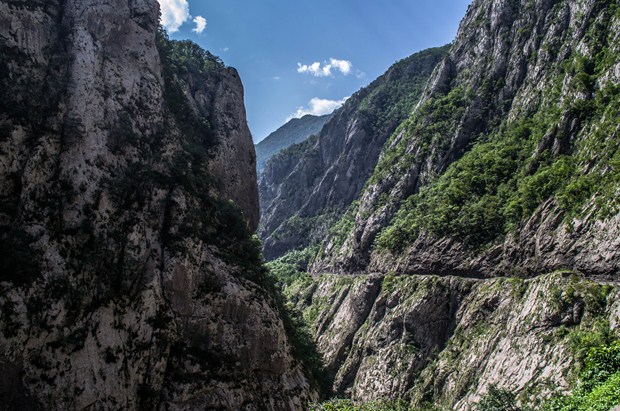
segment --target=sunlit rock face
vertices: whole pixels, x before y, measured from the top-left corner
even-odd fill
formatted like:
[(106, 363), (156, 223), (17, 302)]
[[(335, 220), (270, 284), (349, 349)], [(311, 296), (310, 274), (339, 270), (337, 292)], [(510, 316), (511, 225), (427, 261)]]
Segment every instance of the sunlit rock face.
[[(618, 61), (620, 16), (612, 4), (601, 1), (501, 1), (481, 0), (472, 2), (446, 57), (430, 79), (424, 94), (408, 120), (395, 132), (383, 148), (377, 165), (345, 221), (323, 241), (311, 272), (396, 272), (463, 275), (476, 277), (518, 274), (529, 277), (568, 267), (590, 275), (615, 276), (620, 270), (620, 258), (617, 240), (619, 227), (614, 191), (618, 189), (608, 166), (616, 150), (609, 145), (617, 134), (618, 111), (610, 108), (617, 100), (617, 87), (620, 82)], [(498, 170), (484, 174), (492, 165), (484, 163), (483, 144), (497, 142), (496, 153), (513, 143), (523, 150), (508, 175), (522, 175), (521, 182), (531, 178), (529, 186), (520, 182), (517, 197), (519, 215), (508, 230), (503, 216), (495, 220), (487, 214), (512, 205), (484, 203), (484, 197), (501, 198), (502, 184), (506, 181)], [(443, 183), (459, 190), (480, 190), (460, 201), (434, 200), (419, 194), (427, 187)], [(459, 182), (466, 174), (457, 170), (473, 168), (479, 163), (480, 184)], [(548, 179), (551, 170), (559, 169), (564, 158), (572, 167), (563, 178)], [(424, 212), (421, 202), (437, 211), (424, 216), (425, 220), (448, 220), (426, 225), (414, 216)], [(529, 137), (513, 141), (509, 136), (523, 124)], [(421, 227), (399, 237), (399, 233), (417, 223)], [(478, 217), (471, 202), (480, 198)], [(496, 184), (482, 182), (490, 175), (498, 179)], [(581, 182), (567, 185), (585, 175)], [(434, 191), (439, 196), (448, 189)], [(451, 215), (446, 206), (457, 210)]]
[(292, 301), (312, 323), (319, 349), (324, 355), (328, 371), (334, 379), (333, 388), (338, 397), (348, 397), (358, 402), (404, 397), (416, 409), (431, 405), (440, 410), (472, 410), (492, 385), (516, 393), (523, 405), (538, 406), (547, 399), (569, 390), (576, 367), (574, 339), (580, 333), (595, 335), (599, 326), (608, 322), (612, 333), (618, 331), (620, 288), (581, 278), (569, 273), (556, 273), (527, 280), (511, 278), (477, 279), (450, 276), (364, 275), (355, 276), (323, 275), (308, 283), (295, 283), (288, 290)]

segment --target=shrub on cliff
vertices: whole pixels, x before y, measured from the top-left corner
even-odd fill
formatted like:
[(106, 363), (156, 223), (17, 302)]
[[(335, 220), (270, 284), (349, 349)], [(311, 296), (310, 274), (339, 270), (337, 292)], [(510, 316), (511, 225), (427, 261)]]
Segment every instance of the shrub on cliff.
[(613, 406), (620, 405), (620, 341), (616, 341), (610, 344), (597, 347), (591, 349), (585, 360), (579, 384), (573, 394), (552, 400), (543, 410), (548, 411), (609, 411)]

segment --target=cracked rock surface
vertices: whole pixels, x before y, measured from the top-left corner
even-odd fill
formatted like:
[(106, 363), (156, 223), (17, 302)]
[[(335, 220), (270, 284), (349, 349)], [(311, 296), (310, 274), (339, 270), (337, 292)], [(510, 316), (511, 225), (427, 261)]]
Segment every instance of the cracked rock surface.
[(125, 409), (167, 409), (302, 410), (314, 393), (293, 354), (275, 301), (263, 285), (264, 272), (251, 234), (259, 222), (254, 149), (245, 116), (242, 84), (236, 71), (195, 50), (200, 65), (193, 67), (179, 65), (170, 43), (158, 33), (159, 9), (157, 0), (56, 0), (34, 1), (2, 0), (0, 4), (0, 361), (0, 403), (31, 410)]

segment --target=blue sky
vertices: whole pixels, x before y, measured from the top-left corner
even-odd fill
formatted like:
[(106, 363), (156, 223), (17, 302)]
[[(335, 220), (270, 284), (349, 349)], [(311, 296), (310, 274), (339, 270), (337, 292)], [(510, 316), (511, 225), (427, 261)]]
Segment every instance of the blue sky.
[(191, 39), (214, 54), (220, 56), (227, 65), (237, 68), (244, 84), (249, 125), (256, 143), (294, 116), (300, 116), (306, 113), (319, 114), (335, 109), (347, 97), (385, 72), (391, 64), (420, 50), (449, 43), (453, 40), (459, 24), (471, 0), (316, 0), (310, 1), (266, 0), (158, 0), (162, 6), (162, 22), (173, 39)]

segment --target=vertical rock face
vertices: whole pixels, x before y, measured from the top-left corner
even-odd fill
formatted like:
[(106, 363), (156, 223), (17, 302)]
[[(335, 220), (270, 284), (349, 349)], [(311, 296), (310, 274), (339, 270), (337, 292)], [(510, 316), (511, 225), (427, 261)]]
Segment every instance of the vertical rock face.
[[(247, 123), (244, 102), (244, 92), (240, 77), (235, 69), (221, 66), (217, 70), (197, 71), (171, 70), (171, 77), (177, 82), (173, 85), (169, 83), (168, 87), (174, 89), (168, 93), (173, 101), (175, 92), (184, 97), (185, 103), (176, 107), (176, 121), (183, 121), (188, 110), (198, 121), (193, 122), (192, 126), (198, 129), (203, 129), (202, 142), (209, 146), (209, 159), (207, 163), (208, 174), (213, 180), (212, 195), (223, 200), (230, 200), (239, 206), (244, 215), (250, 232), (255, 232), (258, 226), (259, 219), (257, 178), (255, 166), (256, 159), (251, 135)], [(190, 129), (187, 133), (192, 134), (196, 132)], [(217, 61), (211, 64), (220, 65)]]
[(258, 227), (259, 219), (257, 176), (256, 169), (256, 157), (252, 138), (247, 123), (244, 102), (243, 86), (236, 70), (232, 68), (227, 68), (217, 73), (217, 77), (206, 83), (216, 85), (215, 89), (200, 97), (211, 99), (197, 103), (199, 112), (206, 111), (213, 120), (212, 125), (215, 136), (215, 147), (210, 154), (212, 158), (209, 162), (209, 172), (217, 182), (218, 197), (234, 201), (242, 210), (247, 221), (249, 230), (254, 233)]
[[(385, 146), (378, 162), (347, 221), (349, 228), (338, 230), (325, 241), (312, 272), (340, 272), (389, 271), (476, 275), (505, 275), (515, 268), (524, 275), (533, 275), (571, 266), (588, 274), (613, 274), (619, 271), (616, 241), (617, 219), (614, 195), (602, 193), (617, 191), (616, 169), (607, 166), (615, 161), (618, 111), (610, 107), (617, 104), (619, 37), (620, 16), (615, 2), (593, 1), (504, 1), (478, 0), (471, 5), (447, 56), (429, 81), (427, 90), (412, 114)], [(512, 143), (524, 151), (505, 153), (503, 159), (515, 158), (508, 178), (501, 176), (502, 171), (486, 172), (494, 167), (485, 156), (504, 149)], [(549, 178), (564, 162), (572, 167), (563, 178)], [(479, 165), (480, 182), (465, 174)], [(514, 201), (517, 217), (501, 208)], [(502, 194), (500, 190), (519, 192), (513, 196)], [(607, 256), (594, 262), (590, 254)], [(497, 183), (484, 183), (489, 174)], [(513, 175), (521, 175), (520, 181), (510, 180)], [(514, 137), (520, 129), (526, 137)]]
[(237, 73), (191, 43), (170, 42), (158, 32), (159, 9), (156, 0), (67, 1), (1, 1), (0, 6), (0, 363), (0, 402), (16, 409), (242, 409), (301, 410), (313, 394), (290, 345), (276, 304), (265, 285), (259, 250), (249, 234), (259, 223), (254, 151), (243, 108), (243, 90)]
[(485, 280), (454, 277), (377, 275), (356, 277), (324, 275), (292, 292), (292, 300), (316, 329), (318, 345), (334, 378), (334, 391), (340, 396), (346, 396), (360, 402), (386, 398), (404, 398), (410, 400), (413, 409), (472, 410), (491, 385), (516, 393), (521, 404), (537, 407), (548, 397), (567, 390), (575, 367), (573, 344), (580, 335), (596, 335), (596, 326), (610, 322), (612, 332), (618, 332), (618, 287), (600, 284), (571, 275), (558, 273), (525, 280), (500, 278)]

